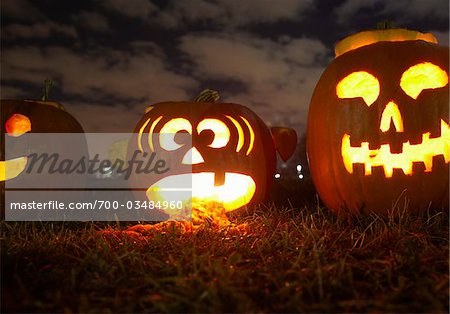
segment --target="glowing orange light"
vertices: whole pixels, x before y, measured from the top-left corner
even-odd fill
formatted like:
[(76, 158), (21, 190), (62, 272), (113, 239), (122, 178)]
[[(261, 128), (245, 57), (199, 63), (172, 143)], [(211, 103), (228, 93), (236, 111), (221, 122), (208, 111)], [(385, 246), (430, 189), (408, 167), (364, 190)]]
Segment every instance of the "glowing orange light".
[(417, 40), (421, 40), (432, 43), (437, 43), (435, 36), (430, 33), (422, 33), (405, 29), (386, 29), (382, 30), (375, 30), (360, 32), (347, 37), (338, 43), (335, 48), (335, 56), (336, 58), (345, 53), (353, 50), (379, 42), (385, 41), (396, 42), (400, 41)]
[(404, 72), (401, 78), (400, 85), (404, 92), (409, 96), (416, 99), (423, 90), (428, 89), (434, 89), (446, 86), (448, 83), (448, 76), (446, 72), (438, 66), (435, 65), (429, 62), (422, 62), (424, 63), (417, 64), (411, 67)]
[(137, 138), (139, 150), (143, 153), (142, 142), (141, 143), (143, 132), (146, 127), (149, 123), (151, 119), (149, 118), (143, 125), (140, 129), (138, 135), (138, 140)]
[(159, 116), (152, 124), (149, 130), (148, 141), (149, 146), (152, 152), (154, 149), (152, 137), (154, 130), (159, 121), (161, 120), (163, 116)]
[(380, 130), (386, 133), (389, 129), (391, 124), (391, 121), (393, 121), (395, 128), (397, 132), (403, 132), (403, 120), (400, 111), (398, 107), (395, 103), (391, 101), (386, 106), (382, 114), (382, 116), (380, 124)]
[(227, 227), (227, 232), (234, 225), (231, 223), (226, 214), (227, 212), (222, 204), (214, 202), (206, 202), (199, 199), (192, 198), (192, 210), (191, 212), (193, 225), (201, 225), (207, 223), (209, 227), (216, 227), (220, 228), (223, 227)]
[(244, 144), (244, 134), (243, 130), (241, 126), (237, 120), (230, 116), (226, 116), (235, 126), (238, 132), (238, 141), (236, 149), (236, 152), (239, 152), (242, 148)]
[(18, 137), (26, 133), (31, 131), (31, 123), (30, 119), (26, 116), (21, 114), (14, 114), (6, 121), (5, 125), (5, 129), (7, 134), (14, 137)]
[(183, 130), (189, 132), (187, 133), (192, 134), (192, 126), (190, 122), (186, 119), (182, 118), (175, 118), (167, 122), (160, 131), (160, 146), (164, 149), (170, 151), (176, 150), (183, 145), (175, 142), (174, 138), (176, 133)]
[(378, 80), (374, 76), (367, 72), (363, 71), (357, 71), (359, 72), (354, 72), (348, 75), (339, 82), (336, 87), (336, 93), (339, 98), (351, 98), (362, 97), (365, 103), (369, 106), (375, 102), (379, 95), (380, 91), (380, 86)]
[[(154, 184), (147, 190), (146, 195), (149, 200), (160, 201), (182, 201), (185, 207), (195, 206), (196, 202), (204, 203), (219, 204), (227, 211), (232, 211), (249, 203), (254, 195), (256, 190), (256, 186), (255, 182), (250, 176), (237, 173), (225, 173), (224, 183), (220, 186), (215, 185), (215, 173), (209, 172), (182, 174), (165, 177)], [(173, 188), (181, 185), (179, 184), (184, 181), (186, 188)], [(175, 215), (179, 210), (172, 212), (166, 212), (170, 215)]]
[(202, 156), (198, 150), (194, 147), (192, 147), (185, 155), (182, 160), (182, 164), (192, 165), (195, 164), (199, 164), (204, 162), (204, 160)]
[(16, 177), (21, 173), (23, 172), (26, 166), (28, 158), (26, 157), (21, 157), (19, 158), (18, 158), (6, 161), (0, 161), (0, 181), (4, 181), (12, 179)]
[(425, 167), (425, 172), (432, 172), (433, 157), (439, 155), (443, 155), (446, 164), (450, 162), (450, 126), (443, 120), (441, 120), (441, 136), (436, 138), (430, 138), (430, 133), (426, 133), (422, 134), (422, 143), (416, 144), (410, 144), (409, 141), (402, 144), (402, 153), (390, 153), (390, 144), (384, 144), (378, 149), (370, 150), (368, 142), (363, 142), (360, 147), (352, 147), (350, 144), (350, 135), (344, 134), (342, 139), (341, 150), (344, 165), (348, 173), (353, 173), (353, 164), (364, 164), (365, 175), (371, 175), (373, 167), (379, 166), (384, 168), (385, 177), (392, 177), (393, 173), (393, 169), (401, 169), (405, 175), (412, 175), (412, 167), (414, 162), (422, 162)]
[(244, 121), (248, 128), (250, 133), (250, 141), (249, 146), (247, 150), (246, 155), (249, 155), (252, 150), (254, 145), (255, 135), (254, 131), (251, 125), (248, 120), (241, 116), (240, 116), (243, 121)]
[(204, 119), (197, 125), (197, 131), (200, 135), (200, 133), (205, 130), (211, 130), (214, 134), (214, 138), (212, 143), (207, 146), (214, 148), (218, 148), (225, 147), (229, 141), (230, 137), (230, 131), (225, 123), (217, 119)]

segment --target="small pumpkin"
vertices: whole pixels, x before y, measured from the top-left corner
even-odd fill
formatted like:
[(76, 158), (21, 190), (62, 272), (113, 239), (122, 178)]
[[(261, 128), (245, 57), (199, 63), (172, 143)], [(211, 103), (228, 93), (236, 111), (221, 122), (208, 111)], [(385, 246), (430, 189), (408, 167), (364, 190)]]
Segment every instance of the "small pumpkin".
[(448, 73), (449, 67), (449, 48), (439, 45), (433, 35), (403, 29), (370, 30), (355, 34), (339, 42), (336, 47), (336, 58), (326, 69), (315, 88), (310, 104), (307, 129), (307, 147), (310, 170), (316, 189), (327, 207), (339, 214), (356, 214), (367, 211), (385, 214), (396, 204), (403, 206), (407, 202), (411, 210), (426, 210), (429, 206), (448, 207), (450, 146)]
[[(187, 178), (192, 185), (191, 195), (182, 202), (192, 202), (193, 207), (208, 204), (219, 204), (227, 212), (259, 202), (267, 196), (271, 186), (276, 168), (276, 150), (282, 152), (282, 158), (287, 159), (292, 155), (296, 145), (296, 134), (294, 130), (285, 128), (275, 128), (273, 138), (271, 131), (259, 117), (247, 107), (239, 104), (218, 102), (219, 95), (216, 91), (205, 90), (192, 102), (164, 102), (155, 104), (146, 109), (146, 113), (135, 128), (136, 137), (129, 146), (128, 159), (137, 151), (149, 153), (153, 152), (173, 158), (175, 166), (161, 176), (149, 175), (134, 175), (131, 182), (134, 187), (145, 187), (145, 200), (167, 200), (162, 190), (173, 188), (173, 183)], [(179, 137), (183, 134), (188, 136), (192, 143), (185, 143)], [(138, 193), (140, 199), (144, 196)]]

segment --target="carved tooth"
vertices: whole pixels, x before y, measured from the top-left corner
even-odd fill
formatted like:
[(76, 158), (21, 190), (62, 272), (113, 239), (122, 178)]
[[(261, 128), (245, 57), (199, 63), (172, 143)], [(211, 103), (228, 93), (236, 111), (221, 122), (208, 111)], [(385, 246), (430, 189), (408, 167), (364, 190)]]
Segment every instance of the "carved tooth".
[(403, 164), (401, 169), (405, 175), (410, 175), (414, 172), (412, 172), (413, 168), (413, 163), (411, 162), (405, 162), (407, 163)]
[(403, 150), (402, 149), (403, 143), (395, 142), (389, 144), (391, 154), (398, 154), (402, 153)]
[(351, 136), (349, 137), (350, 139), (350, 146), (356, 148), (357, 148), (361, 147), (362, 143), (362, 141), (361, 140), (357, 140), (355, 136)]
[(353, 172), (359, 175), (363, 174), (365, 170), (365, 166), (367, 165), (360, 163), (354, 163), (353, 166)]
[(376, 162), (376, 165), (381, 166), (383, 167), (385, 175), (385, 177), (391, 177), (392, 175), (392, 166), (390, 163), (391, 160), (389, 159), (391, 155), (390, 152), (390, 148), (389, 144), (382, 144), (380, 148), (378, 154), (379, 158)]
[(367, 175), (371, 175), (372, 173), (372, 166), (367, 163), (365, 163), (364, 166), (364, 174)]
[(417, 174), (418, 173), (423, 173), (425, 169), (425, 167), (423, 163), (424, 162), (413, 162), (412, 165), (412, 169), (413, 173)]
[(441, 135), (441, 127), (442, 123), (435, 123), (437, 124), (433, 124), (428, 130), (428, 131), (430, 134), (430, 138), (439, 138)]
[(425, 166), (425, 172), (431, 172), (432, 170), (433, 160), (433, 156), (429, 155), (425, 155), (427, 156), (424, 156), (423, 162)]
[(374, 150), (379, 149), (380, 145), (381, 142), (380, 142), (379, 138), (376, 138), (376, 139), (369, 141), (369, 149)]
[(433, 170), (435, 171), (440, 169), (442, 171), (444, 169), (445, 165), (445, 159), (443, 155), (435, 155), (437, 156), (433, 156)]
[(384, 168), (381, 166), (372, 166), (372, 174), (376, 177), (380, 177), (385, 176)]
[(389, 178), (392, 177), (393, 173), (393, 169), (390, 164), (385, 164), (384, 166), (383, 164), (384, 174), (385, 172), (385, 177)]
[(214, 180), (214, 185), (216, 186), (220, 186), (224, 185), (225, 181), (225, 172), (218, 171), (215, 173)]
[(416, 134), (408, 136), (408, 142), (413, 145), (416, 145), (422, 143), (422, 134)]

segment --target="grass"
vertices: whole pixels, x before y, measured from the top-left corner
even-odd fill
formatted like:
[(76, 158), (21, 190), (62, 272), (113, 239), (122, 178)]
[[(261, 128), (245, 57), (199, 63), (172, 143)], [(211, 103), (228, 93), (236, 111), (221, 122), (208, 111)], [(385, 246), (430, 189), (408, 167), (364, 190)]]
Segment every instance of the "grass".
[(250, 312), (440, 312), (449, 313), (449, 279), (448, 212), (433, 211), (417, 216), (408, 215), (406, 208), (398, 208), (387, 217), (367, 216), (351, 221), (341, 221), (320, 205), (282, 205), (278, 202), (259, 206), (254, 212), (234, 217), (232, 225), (218, 229), (214, 224), (206, 224), (194, 228), (186, 224), (163, 224), (159, 228), (137, 227), (85, 223), (2, 223), (2, 312)]

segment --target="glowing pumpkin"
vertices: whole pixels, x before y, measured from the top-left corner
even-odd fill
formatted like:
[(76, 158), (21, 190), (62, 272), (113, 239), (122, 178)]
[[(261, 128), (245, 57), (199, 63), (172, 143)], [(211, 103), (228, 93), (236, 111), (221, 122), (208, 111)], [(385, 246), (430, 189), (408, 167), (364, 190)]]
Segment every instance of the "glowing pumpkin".
[[(160, 176), (151, 176), (137, 175), (133, 176), (134, 186), (147, 186), (146, 198), (150, 200), (165, 200), (169, 198), (164, 191), (170, 191), (179, 180), (191, 180), (192, 185), (191, 198), (182, 200), (186, 204), (191, 202), (193, 208), (217, 203), (227, 212), (233, 211), (243, 206), (256, 203), (264, 199), (268, 193), (271, 186), (276, 168), (276, 146), (283, 159), (287, 159), (292, 155), (296, 145), (296, 134), (294, 130), (285, 128), (274, 128), (274, 138), (269, 129), (259, 117), (247, 107), (231, 103), (217, 103), (218, 97), (217, 92), (206, 90), (193, 102), (165, 102), (152, 105), (135, 128), (136, 137), (129, 147), (128, 158), (137, 150), (143, 152), (171, 153), (179, 166)], [(193, 145), (186, 145), (176, 136), (183, 133), (189, 134)], [(158, 134), (173, 134), (169, 137), (158, 136)], [(275, 147), (274, 140), (278, 140)]]
[[(5, 137), (9, 137), (18, 143), (24, 134), (31, 132), (36, 133), (84, 133), (82, 128), (75, 118), (65, 111), (64, 107), (56, 102), (32, 100), (1, 100), (0, 107), (0, 127), (1, 131), (0, 136), (0, 186), (2, 198), (0, 204), (3, 208), (3, 201), (5, 185), (5, 180), (12, 180), (18, 177), (26, 169), (28, 158), (27, 156), (19, 156), (9, 160), (5, 160)], [(28, 147), (28, 151), (37, 153), (42, 152), (43, 147)], [(87, 147), (85, 141), (78, 147), (87, 153)], [(52, 147), (53, 143), (48, 143), (48, 147)], [(45, 187), (45, 181), (42, 186)]]
[(367, 211), (386, 213), (397, 201), (402, 207), (407, 200), (412, 210), (424, 210), (430, 205), (438, 207), (448, 207), (450, 146), (448, 69), (449, 51), (448, 47), (439, 46), (433, 35), (401, 29), (365, 31), (351, 36), (337, 44), (335, 59), (324, 72), (314, 91), (310, 105), (307, 132), (307, 145), (311, 174), (320, 197), (329, 208), (340, 214)]

